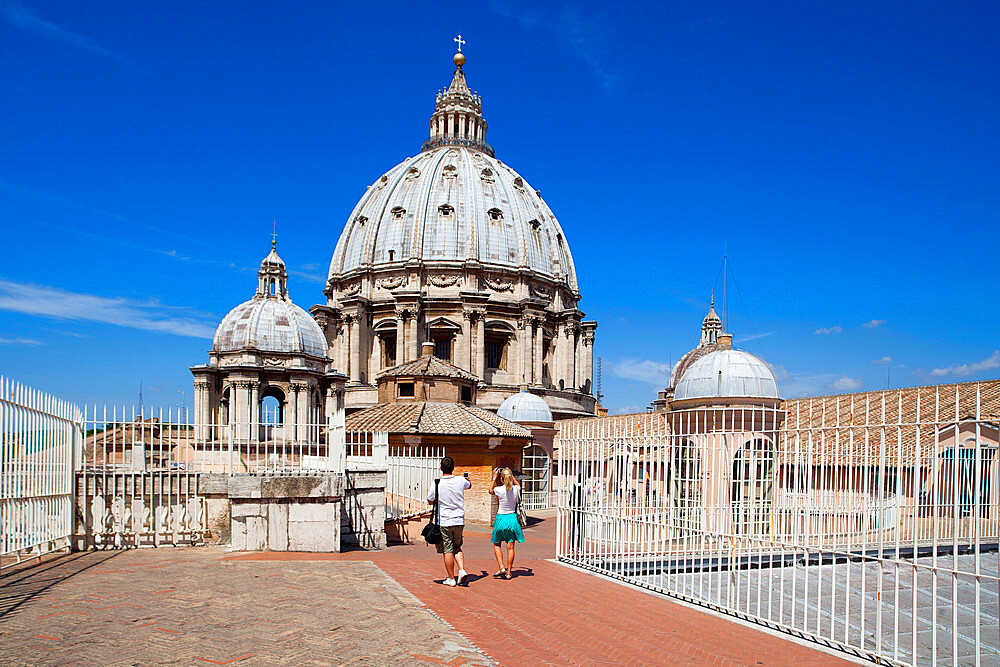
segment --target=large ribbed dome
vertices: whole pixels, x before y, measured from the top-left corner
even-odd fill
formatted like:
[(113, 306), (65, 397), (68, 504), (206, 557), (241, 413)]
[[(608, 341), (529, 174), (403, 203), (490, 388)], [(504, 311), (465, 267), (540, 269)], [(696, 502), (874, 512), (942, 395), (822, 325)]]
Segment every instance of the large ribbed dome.
[(697, 360), (686, 370), (675, 388), (674, 401), (694, 399), (732, 398), (755, 398), (778, 399), (779, 395), (774, 375), (765, 363), (754, 355), (744, 351), (728, 349), (711, 352)]
[(428, 150), (397, 165), (371, 185), (353, 211), (338, 242), (330, 267), (330, 278), (355, 270), (419, 259), (425, 262), (476, 260), (484, 265), (510, 269), (524, 268), (567, 283), (575, 291), (577, 284), (571, 254), (558, 221), (537, 192), (514, 170), (480, 150), (457, 146), (443, 146)]

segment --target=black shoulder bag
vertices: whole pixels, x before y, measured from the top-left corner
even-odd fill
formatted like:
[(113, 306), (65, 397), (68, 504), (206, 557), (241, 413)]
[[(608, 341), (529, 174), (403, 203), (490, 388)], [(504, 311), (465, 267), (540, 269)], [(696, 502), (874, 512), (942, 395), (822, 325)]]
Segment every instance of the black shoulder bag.
[(421, 534), (427, 543), (436, 545), (442, 541), (442, 536), (438, 520), (439, 486), (439, 479), (435, 479), (435, 498), (433, 508), (431, 521), (424, 526)]

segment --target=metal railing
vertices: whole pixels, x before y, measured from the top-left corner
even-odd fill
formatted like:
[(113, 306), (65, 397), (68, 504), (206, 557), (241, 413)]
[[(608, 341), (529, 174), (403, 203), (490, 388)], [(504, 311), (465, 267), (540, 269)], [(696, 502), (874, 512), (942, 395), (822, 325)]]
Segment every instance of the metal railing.
[(473, 148), (481, 151), (492, 157), (496, 156), (493, 146), (485, 141), (478, 141), (461, 134), (444, 134), (433, 136), (425, 140), (421, 146), (421, 152), (439, 147), (448, 146), (459, 146)]
[(440, 463), (445, 454), (444, 446), (410, 445), (394, 445), (389, 447), (388, 456), (388, 475), (386, 493), (386, 519), (395, 519), (425, 512), (429, 509), (427, 499), (435, 478), (440, 477)]
[(717, 610), (813, 638), (869, 659), (895, 664), (994, 664), (1000, 661), (1000, 572), (997, 550), (1000, 521), (1000, 469), (997, 422), (1000, 382), (792, 401), (785, 408), (712, 408), (563, 422), (559, 428), (558, 559)]
[(88, 406), (83, 417), (84, 440), (81, 470), (98, 472), (125, 471), (180, 471), (194, 473), (288, 475), (343, 471), (344, 451), (343, 428), (322, 420), (300, 424), (269, 421), (237, 422), (193, 422), (185, 409), (140, 409), (124, 406)]
[(79, 446), (80, 413), (76, 406), (0, 376), (0, 557), (9, 557), (9, 562), (0, 563), (1, 568), (19, 563), (26, 557), (35, 557), (66, 546), (72, 532), (73, 502), (73, 469), (74, 455)]
[(385, 516), (387, 520), (399, 519), (428, 512), (427, 498), (435, 478), (440, 477), (440, 463), (446, 449), (442, 446), (398, 444), (389, 445), (389, 434), (385, 432), (357, 432), (349, 431), (346, 435), (346, 465), (348, 470), (383, 469), (387, 472), (385, 495)]

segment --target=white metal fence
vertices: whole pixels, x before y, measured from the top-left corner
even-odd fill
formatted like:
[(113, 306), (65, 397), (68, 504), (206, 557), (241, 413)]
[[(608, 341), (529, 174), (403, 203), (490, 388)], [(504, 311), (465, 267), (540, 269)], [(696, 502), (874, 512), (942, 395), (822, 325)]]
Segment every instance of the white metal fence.
[(114, 547), (194, 544), (203, 542), (207, 527), (207, 503), (199, 489), (198, 477), (203, 474), (284, 476), (343, 472), (346, 460), (343, 426), (332, 423), (283, 424), (274, 414), (263, 412), (260, 422), (198, 423), (191, 420), (186, 409), (144, 410), (123, 406), (89, 407), (82, 418), (83, 444), (80, 466), (80, 492), (83, 499), (83, 532), (91, 546)]
[(79, 430), (81, 416), (76, 406), (0, 376), (0, 558), (6, 557), (0, 567), (16, 564), (27, 556), (37, 556), (67, 545), (72, 530), (73, 472), (74, 451), (79, 447)]
[(997, 459), (1000, 382), (792, 401), (785, 408), (716, 408), (563, 422), (559, 436), (559, 470), (565, 483), (560, 490), (557, 553), (561, 560), (721, 611), (811, 637), (865, 657), (896, 664), (1000, 664), (1000, 571), (997, 548), (1000, 519), (1000, 463)]
[(388, 457), (388, 476), (386, 492), (386, 519), (395, 519), (428, 511), (427, 498), (435, 479), (440, 476), (440, 463), (445, 454), (445, 448), (441, 446), (415, 445), (394, 445), (389, 448)]

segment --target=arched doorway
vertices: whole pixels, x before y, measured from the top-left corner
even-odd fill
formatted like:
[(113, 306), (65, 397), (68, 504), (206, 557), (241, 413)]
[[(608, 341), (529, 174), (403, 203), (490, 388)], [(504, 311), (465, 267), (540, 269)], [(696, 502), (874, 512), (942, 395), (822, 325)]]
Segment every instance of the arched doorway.
[(259, 413), (259, 437), (261, 442), (270, 442), (283, 437), (284, 413), (285, 395), (281, 389), (270, 384), (261, 393)]
[(521, 469), (524, 474), (522, 504), (527, 510), (548, 508), (549, 503), (549, 480), (550, 464), (548, 455), (544, 448), (538, 445), (530, 445), (522, 450), (522, 464)]
[(769, 535), (771, 531), (770, 521), (772, 505), (773, 488), (774, 449), (770, 442), (760, 437), (746, 443), (737, 451), (733, 459), (731, 485), (731, 503), (734, 533), (742, 535)]

